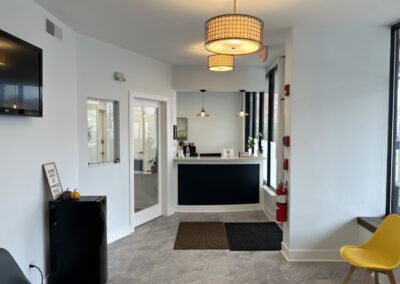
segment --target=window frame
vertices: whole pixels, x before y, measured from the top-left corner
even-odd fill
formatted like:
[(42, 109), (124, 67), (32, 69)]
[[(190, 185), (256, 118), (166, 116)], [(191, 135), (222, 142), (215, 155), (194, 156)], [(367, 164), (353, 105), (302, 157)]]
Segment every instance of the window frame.
[(119, 105), (119, 101), (110, 99), (97, 98), (93, 97), (86, 97), (86, 124), (88, 127), (88, 105), (89, 101), (94, 101), (108, 103), (113, 103), (113, 107), (114, 135), (114, 156), (115, 156), (114, 160), (107, 161), (94, 163), (91, 163), (89, 157), (89, 148), (87, 142), (86, 145), (88, 153), (87, 158), (88, 162), (87, 163), (89, 168), (94, 167), (98, 167), (98, 166), (118, 164), (121, 162), (120, 155), (121, 157), (120, 146), (120, 123), (119, 110), (120, 106)]
[[(394, 206), (394, 200), (399, 200), (399, 192), (393, 191), (395, 184), (395, 158), (396, 132), (397, 119), (398, 83), (399, 72), (400, 70), (399, 65), (400, 33), (400, 22), (391, 27), (390, 60), (389, 100), (388, 127), (388, 143), (387, 166), (387, 181), (386, 204), (386, 215), (390, 214), (397, 211), (398, 205)], [(394, 197), (395, 193), (398, 195)]]
[(252, 93), (250, 92), (245, 92), (245, 112), (249, 114), (245, 117), (245, 130), (244, 145), (247, 145), (248, 141), (248, 137), (253, 137), (253, 131), (254, 127), (252, 123), (253, 121), (252, 117), (253, 115), (253, 108), (252, 103), (253, 105)]
[[(268, 186), (270, 188), (275, 191), (276, 189), (271, 186), (271, 149), (270, 145), (274, 138), (274, 112), (275, 96), (274, 98), (275, 90), (275, 78), (277, 74), (278, 64), (271, 69), (267, 72), (266, 77), (269, 80), (267, 97), (268, 101), (268, 118), (267, 122), (268, 124), (267, 143), (268, 147), (267, 148), (267, 181), (263, 180), (264, 185)], [(265, 135), (263, 132), (263, 138)]]
[[(244, 141), (246, 145), (248, 137), (258, 138), (258, 133), (255, 133), (256, 127), (256, 117), (258, 117), (259, 123), (259, 133), (260, 131), (267, 142), (267, 146), (264, 150), (267, 154), (267, 180), (263, 179), (263, 184), (275, 191), (276, 189), (271, 186), (271, 144), (274, 140), (274, 118), (275, 88), (278, 65), (276, 65), (266, 73), (266, 79), (269, 78), (268, 90), (265, 92), (258, 92), (259, 96), (259, 108), (256, 114), (256, 96), (257, 92), (245, 92), (245, 110), (249, 115), (245, 119), (245, 134)], [(268, 128), (268, 133), (264, 133), (264, 104), (266, 99), (268, 103), (268, 116), (267, 120)], [(263, 139), (258, 141), (258, 149), (260, 146)], [(254, 151), (254, 146), (251, 150)]]

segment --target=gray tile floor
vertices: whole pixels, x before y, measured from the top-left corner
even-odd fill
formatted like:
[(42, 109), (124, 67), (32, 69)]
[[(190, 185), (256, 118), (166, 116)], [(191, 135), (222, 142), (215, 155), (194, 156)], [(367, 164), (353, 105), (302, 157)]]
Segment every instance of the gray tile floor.
[[(248, 212), (220, 213), (178, 213), (168, 217), (162, 217), (136, 228), (135, 233), (111, 244), (108, 251), (109, 257), (109, 276), (108, 283), (116, 284), (139, 283), (208, 283), (212, 284), (237, 283), (309, 283), (322, 284), (341, 283), (347, 269), (347, 264), (343, 263), (315, 262), (286, 262), (284, 258), (280, 252), (265, 251), (257, 252), (233, 252), (226, 250), (178, 251), (173, 249), (179, 221), (212, 221), (237, 222), (268, 221), (262, 211), (250, 211)], [(363, 271), (357, 269), (353, 276), (353, 283), (362, 283)]]

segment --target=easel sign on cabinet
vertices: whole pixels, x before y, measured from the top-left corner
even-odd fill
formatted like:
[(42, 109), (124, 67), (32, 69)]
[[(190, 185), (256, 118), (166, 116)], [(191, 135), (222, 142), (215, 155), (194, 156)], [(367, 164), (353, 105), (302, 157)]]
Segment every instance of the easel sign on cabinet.
[(57, 200), (62, 194), (63, 192), (60, 180), (56, 166), (55, 162), (50, 162), (42, 165), (47, 179), (50, 190), (53, 200)]

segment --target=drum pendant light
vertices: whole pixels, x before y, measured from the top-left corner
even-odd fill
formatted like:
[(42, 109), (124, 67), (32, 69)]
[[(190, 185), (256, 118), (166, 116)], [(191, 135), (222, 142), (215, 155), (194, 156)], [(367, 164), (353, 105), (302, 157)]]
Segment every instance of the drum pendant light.
[(245, 90), (241, 90), (238, 92), (241, 92), (243, 94), (241, 98), (242, 98), (242, 105), (240, 110), (237, 114), (238, 116), (243, 117), (248, 116), (249, 114), (245, 112), (244, 107), (243, 101), (244, 97), (243, 95), (244, 95)]
[(202, 96), (203, 102), (201, 111), (196, 115), (202, 118), (208, 117), (211, 115), (205, 111), (204, 104), (204, 95), (206, 91), (207, 90), (201, 89), (203, 90), (199, 90), (202, 92)]
[(208, 67), (210, 71), (218, 71), (216, 72), (230, 71), (234, 69), (234, 56), (232, 55), (218, 54), (213, 54), (215, 55), (210, 55), (208, 58)]
[(241, 55), (254, 53), (260, 50), (263, 46), (263, 32), (264, 24), (262, 20), (254, 16), (236, 13), (236, 0), (234, 0), (234, 13), (221, 15), (211, 18), (205, 23), (205, 48), (209, 51), (220, 54)]

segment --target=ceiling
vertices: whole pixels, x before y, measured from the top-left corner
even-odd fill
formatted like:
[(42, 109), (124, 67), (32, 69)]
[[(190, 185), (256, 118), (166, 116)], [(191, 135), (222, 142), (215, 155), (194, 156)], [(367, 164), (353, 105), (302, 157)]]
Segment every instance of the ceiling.
[[(231, 13), (233, 9), (233, 0), (80, 0), (34, 0), (52, 13), (75, 31), (135, 52), (172, 64), (206, 64), (208, 54), (203, 48), (204, 26), (207, 19), (220, 14)], [(265, 25), (264, 44), (270, 46), (270, 59), (284, 54), (284, 39), (285, 33), (290, 27), (301, 24), (334, 25), (352, 24), (363, 25), (387, 25), (399, 20), (400, 0), (237, 0), (237, 12), (256, 16), (262, 19)], [(264, 65), (260, 62), (258, 54), (238, 57), (236, 61), (237, 65)]]

